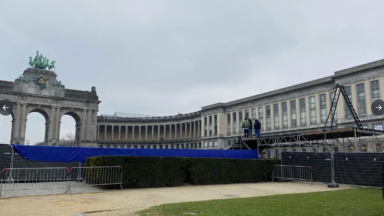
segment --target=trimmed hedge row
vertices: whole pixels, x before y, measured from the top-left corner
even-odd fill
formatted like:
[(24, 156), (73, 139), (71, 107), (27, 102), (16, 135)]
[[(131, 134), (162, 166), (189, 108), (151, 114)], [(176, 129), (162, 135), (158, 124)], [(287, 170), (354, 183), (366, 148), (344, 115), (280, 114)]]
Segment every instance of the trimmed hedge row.
[(139, 157), (117, 156), (104, 156), (100, 157), (95, 157), (87, 158), (86, 166), (123, 166), (123, 188), (141, 188), (179, 186), (185, 183), (195, 184), (199, 185), (216, 184), (243, 183), (259, 182), (270, 181), (272, 173), (272, 164), (280, 164), (280, 160), (255, 160), (223, 159), (194, 158), (152, 157)]

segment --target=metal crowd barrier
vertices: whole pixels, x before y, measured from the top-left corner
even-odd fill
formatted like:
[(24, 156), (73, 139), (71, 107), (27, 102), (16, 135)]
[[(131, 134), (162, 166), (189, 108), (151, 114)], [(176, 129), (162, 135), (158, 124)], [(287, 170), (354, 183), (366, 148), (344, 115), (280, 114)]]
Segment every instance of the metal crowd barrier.
[(43, 189), (66, 188), (65, 193), (71, 193), (71, 187), (81, 187), (103, 185), (119, 185), (122, 190), (122, 166), (103, 166), (101, 167), (73, 167), (70, 169), (66, 167), (35, 168), (6, 168), (1, 171), (0, 176), (0, 199), (3, 191), (20, 190)]
[(105, 186), (110, 185), (119, 185), (121, 189), (123, 189), (122, 184), (122, 166), (96, 166), (94, 167), (72, 167), (70, 170), (69, 184), (67, 193), (71, 191), (71, 187), (81, 187), (101, 185)]
[(311, 182), (312, 186), (313, 185), (313, 181), (312, 174), (313, 170), (311, 166), (304, 166), (284, 165), (273, 165), (272, 178), (272, 183), (274, 179), (289, 180), (312, 181)]
[(65, 167), (52, 167), (50, 168), (6, 168), (1, 171), (0, 188), (0, 199), (2, 191), (19, 190), (39, 189), (62, 188), (68, 188), (68, 183), (69, 169)]

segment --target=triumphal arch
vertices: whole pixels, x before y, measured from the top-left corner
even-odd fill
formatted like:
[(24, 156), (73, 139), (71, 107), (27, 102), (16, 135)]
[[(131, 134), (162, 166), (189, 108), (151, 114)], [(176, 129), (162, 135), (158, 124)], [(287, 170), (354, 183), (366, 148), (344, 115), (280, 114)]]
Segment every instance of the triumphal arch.
[(42, 114), (46, 120), (44, 142), (47, 145), (54, 145), (59, 141), (60, 135), (60, 121), (63, 115), (68, 115), (73, 117), (76, 123), (75, 143), (78, 145), (96, 143), (97, 119), (98, 106), (99, 102), (95, 87), (91, 87), (91, 91), (83, 91), (68, 89), (57, 78), (57, 74), (53, 71), (54, 67), (54, 60), (50, 64), (48, 59), (38, 53), (34, 59), (30, 58), (29, 63), (30, 67), (24, 71), (23, 75), (16, 78), (14, 82), (0, 81), (0, 100), (8, 100), (13, 102), (11, 143), (20, 144), (25, 144), (26, 125), (28, 113), (37, 112)]

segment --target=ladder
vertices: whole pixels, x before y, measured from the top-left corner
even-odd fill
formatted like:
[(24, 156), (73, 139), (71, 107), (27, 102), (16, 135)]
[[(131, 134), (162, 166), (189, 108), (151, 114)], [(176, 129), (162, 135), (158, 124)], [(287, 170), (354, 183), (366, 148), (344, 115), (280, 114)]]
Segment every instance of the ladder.
[[(356, 124), (359, 129), (363, 129), (363, 127), (357, 114), (353, 106), (351, 101), (346, 92), (344, 86), (337, 84), (336, 84), (334, 96), (332, 100), (330, 111), (327, 117), (323, 130), (324, 132), (327, 130), (332, 130), (333, 126), (333, 124), (338, 102), (340, 97), (340, 93), (342, 95), (345, 101), (346, 105), (349, 109), (349, 110), (353, 117)], [(330, 120), (330, 126), (327, 126), (327, 125)]]

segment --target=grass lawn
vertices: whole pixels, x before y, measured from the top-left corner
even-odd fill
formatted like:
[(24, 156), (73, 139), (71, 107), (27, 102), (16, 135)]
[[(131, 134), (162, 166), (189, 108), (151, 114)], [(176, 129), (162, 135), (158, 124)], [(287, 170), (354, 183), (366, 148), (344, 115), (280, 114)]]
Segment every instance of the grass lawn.
[(294, 216), (303, 215), (307, 216), (322, 215), (348, 216), (352, 215), (365, 216), (373, 215), (384, 216), (384, 201), (382, 195), (382, 190), (379, 188), (362, 188), (358, 189), (352, 189), (327, 192), (320, 192), (297, 194), (279, 195), (260, 197), (245, 198), (205, 201), (182, 203), (160, 205), (136, 213), (141, 216), (176, 216), (189, 215), (183, 213), (192, 212), (199, 216), (222, 216), (226, 215), (231, 216), (266, 215), (276, 216), (281, 215), (287, 216), (290, 215)]

